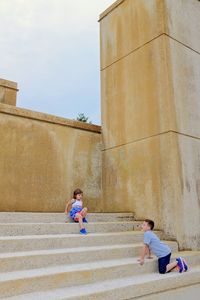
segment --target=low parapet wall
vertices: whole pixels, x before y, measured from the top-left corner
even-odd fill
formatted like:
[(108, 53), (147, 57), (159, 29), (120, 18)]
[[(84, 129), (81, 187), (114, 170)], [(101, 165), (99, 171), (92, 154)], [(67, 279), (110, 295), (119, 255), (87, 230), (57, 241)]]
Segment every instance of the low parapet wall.
[(59, 212), (64, 210), (65, 201), (70, 198), (74, 189), (78, 187), (84, 190), (85, 204), (88, 206), (90, 211), (100, 211), (101, 191), (101, 127), (95, 125), (83, 123), (58, 117), (23, 109), (0, 103), (0, 188), (1, 192), (0, 199), (0, 211), (16, 211)]

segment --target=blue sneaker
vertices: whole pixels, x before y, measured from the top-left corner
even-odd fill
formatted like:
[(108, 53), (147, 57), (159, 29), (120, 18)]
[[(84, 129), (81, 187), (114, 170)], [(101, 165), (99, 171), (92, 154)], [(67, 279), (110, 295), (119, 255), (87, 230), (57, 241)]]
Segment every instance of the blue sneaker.
[(82, 219), (83, 223), (88, 223), (87, 219), (85, 218)]
[(80, 230), (80, 234), (85, 235), (87, 234), (87, 232), (85, 228), (83, 228)]
[(180, 257), (176, 259), (177, 263), (177, 268), (180, 274), (181, 273), (185, 271), (185, 270), (182, 258)]
[(185, 270), (183, 271), (187, 272), (188, 270), (188, 265), (185, 260), (186, 259), (182, 259), (184, 267)]

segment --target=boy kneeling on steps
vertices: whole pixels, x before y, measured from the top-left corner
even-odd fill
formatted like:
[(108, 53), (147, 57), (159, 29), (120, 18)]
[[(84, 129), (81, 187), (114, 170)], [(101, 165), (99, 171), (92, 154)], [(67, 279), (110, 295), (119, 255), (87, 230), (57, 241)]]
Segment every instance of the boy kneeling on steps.
[(150, 258), (151, 258), (151, 251), (158, 259), (158, 266), (159, 272), (160, 274), (164, 274), (170, 272), (174, 269), (175, 269), (180, 273), (185, 272), (188, 270), (188, 266), (185, 261), (182, 257), (176, 258), (176, 260), (175, 261), (170, 263), (171, 254), (171, 250), (169, 246), (162, 242), (160, 240), (157, 235), (153, 232), (154, 225), (154, 221), (147, 219), (143, 222), (142, 226), (142, 230), (144, 233), (144, 245), (142, 249), (140, 257), (138, 260), (141, 266), (142, 265), (144, 264), (144, 260), (146, 255)]

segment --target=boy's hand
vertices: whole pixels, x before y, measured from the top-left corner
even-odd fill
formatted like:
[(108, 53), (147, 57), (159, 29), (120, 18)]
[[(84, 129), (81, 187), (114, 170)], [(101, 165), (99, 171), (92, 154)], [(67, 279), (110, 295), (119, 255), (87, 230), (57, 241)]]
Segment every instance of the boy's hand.
[(138, 258), (138, 261), (140, 265), (144, 265), (144, 259), (140, 258)]

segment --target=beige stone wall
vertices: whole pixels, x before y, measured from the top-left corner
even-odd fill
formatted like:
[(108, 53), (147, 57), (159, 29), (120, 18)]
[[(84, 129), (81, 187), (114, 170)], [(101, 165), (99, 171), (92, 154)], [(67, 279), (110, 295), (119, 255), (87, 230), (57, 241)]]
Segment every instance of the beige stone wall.
[(12, 107), (4, 104), (0, 104), (0, 207), (0, 211), (24, 211), (57, 212), (64, 211), (66, 199), (71, 199), (73, 190), (78, 187), (83, 189), (85, 202), (90, 211), (101, 211), (101, 142), (100, 127), (69, 120), (27, 110)]
[(199, 189), (200, 167), (200, 71), (200, 3), (196, 0), (189, 1), (185, 0), (124, 0), (118, 1), (100, 16), (101, 38), (102, 131), (103, 145), (103, 203), (106, 211), (134, 211), (137, 219), (152, 218), (156, 221), (157, 228), (163, 229), (168, 237), (177, 239), (181, 248), (200, 248), (200, 198)]
[(16, 101), (18, 89), (17, 87), (17, 83), (15, 82), (3, 79), (0, 78), (0, 103), (2, 103), (11, 105), (16, 106)]

